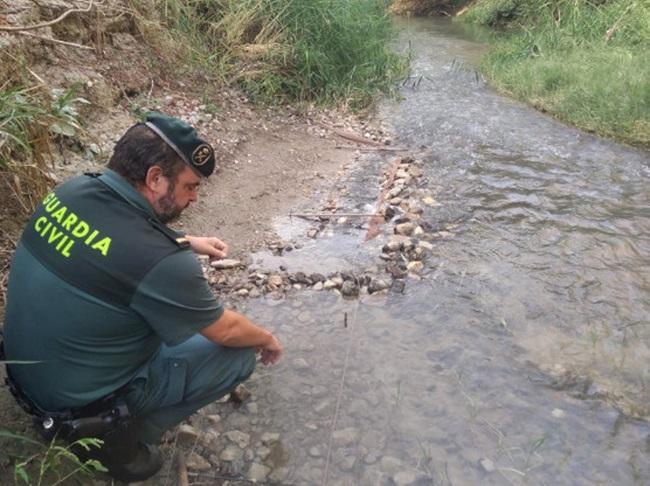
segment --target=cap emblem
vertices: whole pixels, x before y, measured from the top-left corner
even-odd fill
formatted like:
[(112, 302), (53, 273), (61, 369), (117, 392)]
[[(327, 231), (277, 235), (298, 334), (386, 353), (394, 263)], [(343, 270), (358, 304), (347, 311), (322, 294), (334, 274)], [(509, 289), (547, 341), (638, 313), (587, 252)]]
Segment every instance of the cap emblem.
[(197, 166), (201, 166), (205, 164), (209, 160), (213, 154), (213, 151), (211, 146), (207, 144), (201, 144), (193, 151), (192, 156), (192, 163)]

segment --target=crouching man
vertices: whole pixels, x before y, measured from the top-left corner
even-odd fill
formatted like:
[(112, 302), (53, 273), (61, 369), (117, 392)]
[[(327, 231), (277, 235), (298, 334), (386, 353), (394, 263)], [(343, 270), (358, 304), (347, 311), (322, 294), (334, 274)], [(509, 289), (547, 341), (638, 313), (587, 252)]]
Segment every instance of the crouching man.
[(181, 236), (166, 225), (197, 199), (198, 186), (215, 170), (214, 149), (183, 121), (154, 112), (149, 114), (146, 122), (131, 127), (117, 143), (105, 174), (86, 174), (61, 184), (45, 198), (26, 227), (14, 256), (9, 281), (4, 333), (6, 360), (37, 363), (7, 365), (10, 385), (21, 406), (36, 416), (42, 431), (72, 439), (93, 435), (105, 439), (99, 457), (115, 478), (125, 481), (139, 481), (154, 474), (162, 465), (157, 445), (163, 433), (202, 407), (226, 394), (252, 374), (258, 352), (264, 365), (278, 362), (283, 349), (273, 334), (235, 312), (223, 308), (212, 293), (194, 253), (221, 259), (228, 247), (216, 237)]

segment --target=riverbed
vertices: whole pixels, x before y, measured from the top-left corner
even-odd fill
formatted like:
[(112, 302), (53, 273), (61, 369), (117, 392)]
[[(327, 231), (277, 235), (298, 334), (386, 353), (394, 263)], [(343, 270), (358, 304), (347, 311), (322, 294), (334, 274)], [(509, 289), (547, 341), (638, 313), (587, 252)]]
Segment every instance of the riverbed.
[[(650, 347), (650, 155), (582, 133), (490, 90), (474, 67), (486, 46), (471, 32), (446, 20), (400, 20), (400, 48), (412, 50), (412, 73), (400, 87), (400, 99), (388, 99), (380, 105), (376, 118), (395, 134), (394, 146), (405, 147), (422, 162), (423, 173), (410, 197), (423, 200), (422, 224), (434, 246), (420, 273), (405, 277), (405, 287), (344, 299), (338, 292), (298, 289), (282, 297), (240, 300), (239, 309), (274, 331), (285, 345), (285, 359), (276, 367), (258, 370), (250, 384), (253, 401), (220, 418), (215, 459), (227, 449), (231, 476), (294, 485), (473, 484), (646, 484), (650, 483), (650, 401), (648, 393)], [(390, 225), (376, 238), (368, 239), (368, 221), (361, 218), (332, 219), (314, 238), (306, 238), (311, 223), (289, 216), (276, 220), (276, 232), (300, 245), (283, 255), (253, 254), (254, 267), (293, 272), (376, 272)], [(376, 152), (363, 156), (334, 188), (340, 213), (374, 213), (383, 176), (395, 155)], [(238, 454), (231, 431), (245, 433), (247, 445)], [(320, 200), (297, 211), (318, 212)]]

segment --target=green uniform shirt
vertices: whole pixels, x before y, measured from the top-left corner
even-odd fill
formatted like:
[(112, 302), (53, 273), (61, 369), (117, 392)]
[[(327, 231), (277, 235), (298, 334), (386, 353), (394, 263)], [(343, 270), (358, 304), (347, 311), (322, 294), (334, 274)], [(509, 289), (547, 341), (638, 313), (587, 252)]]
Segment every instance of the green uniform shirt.
[[(223, 311), (204, 277), (198, 260), (189, 248), (174, 252), (157, 262), (140, 281), (128, 306), (104, 301), (61, 279), (33, 256), (25, 245), (20, 244), (13, 259), (9, 283), (4, 333), (7, 356), (9, 360), (33, 360), (41, 363), (11, 366), (14, 376), (26, 393), (44, 409), (52, 411), (81, 406), (106, 395), (130, 381), (142, 366), (157, 354), (162, 343), (171, 346), (181, 343), (220, 317)], [(128, 182), (112, 171), (105, 174), (114, 190), (132, 206), (150, 217), (155, 217), (152, 207)], [(128, 238), (129, 228), (123, 228), (122, 236)]]

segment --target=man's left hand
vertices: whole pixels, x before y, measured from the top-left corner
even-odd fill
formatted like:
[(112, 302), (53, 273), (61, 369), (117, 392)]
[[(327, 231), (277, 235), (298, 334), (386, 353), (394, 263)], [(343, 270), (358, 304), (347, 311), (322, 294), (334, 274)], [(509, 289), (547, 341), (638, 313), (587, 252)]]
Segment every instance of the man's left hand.
[(228, 249), (228, 245), (216, 237), (206, 237), (186, 236), (185, 238), (188, 240), (194, 252), (201, 255), (206, 255), (210, 257), (210, 260), (217, 260), (225, 258), (227, 255)]

